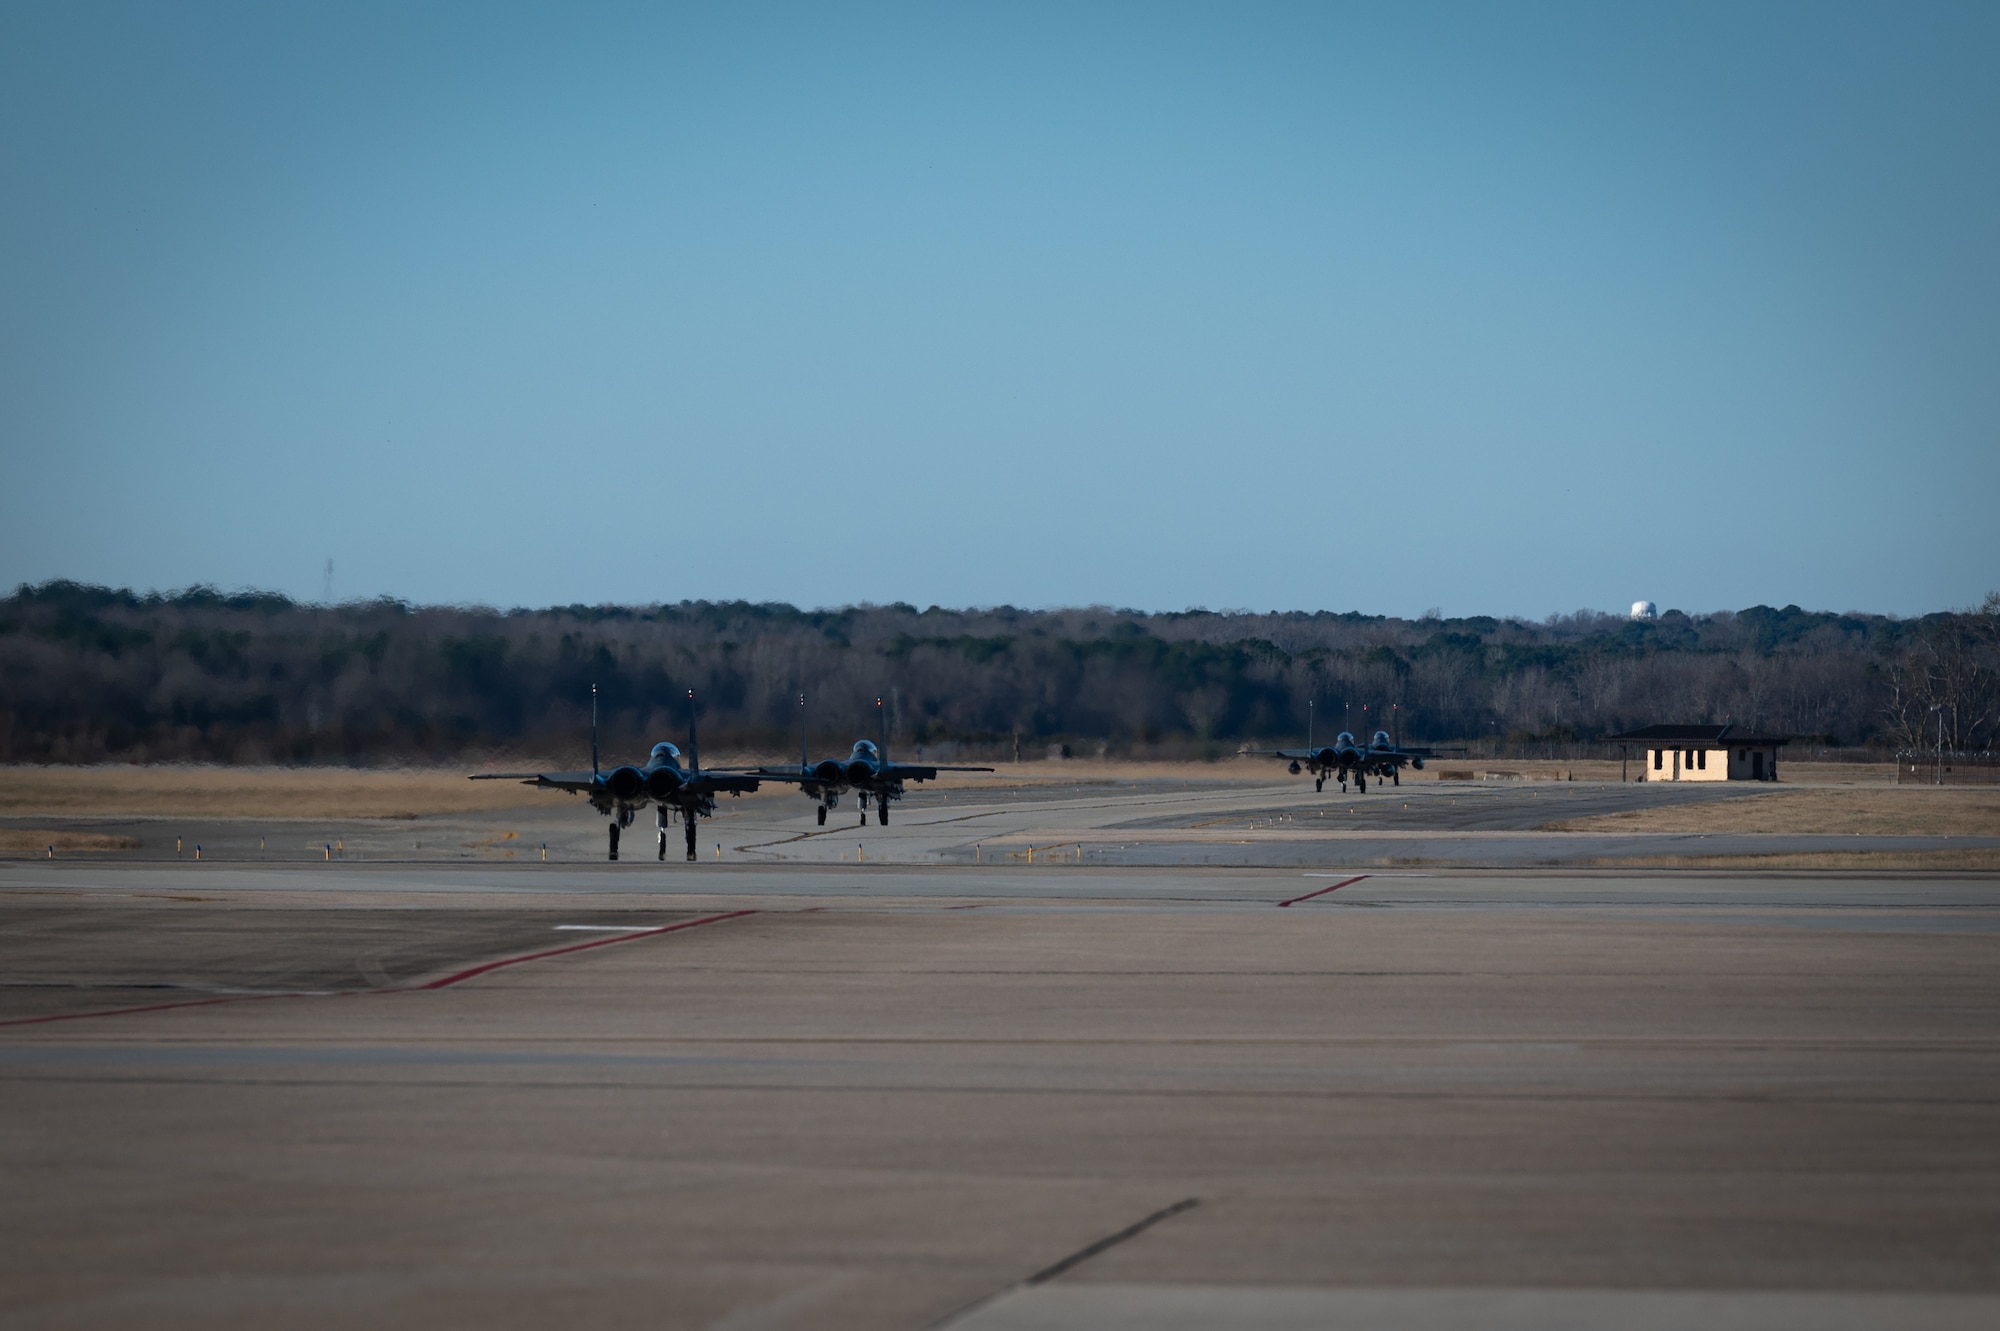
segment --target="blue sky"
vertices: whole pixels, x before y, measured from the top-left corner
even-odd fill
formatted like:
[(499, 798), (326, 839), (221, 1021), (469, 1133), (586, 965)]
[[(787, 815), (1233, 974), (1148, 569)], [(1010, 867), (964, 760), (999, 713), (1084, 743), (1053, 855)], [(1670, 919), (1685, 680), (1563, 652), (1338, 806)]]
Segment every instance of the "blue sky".
[(2000, 7), (1899, 5), (1035, 6), (19, 5), (0, 13), (0, 584), (63, 576), (140, 587), (256, 585), (315, 599), (331, 556), (339, 595), (514, 604), (750, 597), (799, 603), (1115, 604), (1536, 615), (1647, 599), (1692, 610), (1771, 603), (1914, 613), (1972, 601), (2000, 582)]

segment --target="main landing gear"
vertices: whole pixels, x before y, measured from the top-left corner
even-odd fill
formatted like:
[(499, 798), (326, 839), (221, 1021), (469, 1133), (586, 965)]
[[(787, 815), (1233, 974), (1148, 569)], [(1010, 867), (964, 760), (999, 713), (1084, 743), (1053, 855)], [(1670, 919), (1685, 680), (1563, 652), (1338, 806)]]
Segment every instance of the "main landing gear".
[(1316, 777), (1315, 786), (1316, 793), (1323, 792), (1325, 778), (1323, 775)]
[(889, 821), (889, 814), (888, 803), (886, 799), (877, 799), (878, 824), (886, 826)]
[(827, 818), (827, 806), (822, 804), (817, 807), (817, 823), (821, 826), (825, 825)]
[(666, 854), (668, 839), (667, 831), (668, 823), (668, 813), (665, 807), (661, 807), (656, 810), (657, 824), (658, 859), (663, 862)]
[(696, 860), (697, 828), (697, 818), (691, 812), (684, 818), (686, 849), (686, 860), (692, 862)]
[(609, 856), (610, 861), (617, 861), (619, 856), (620, 825), (615, 821), (608, 824)]
[(1366, 793), (1367, 788), (1366, 777), (1364, 773), (1357, 772), (1355, 780), (1358, 793)]
[(1394, 786), (1400, 788), (1400, 768), (1392, 770), (1392, 782)]
[(866, 826), (869, 797), (866, 792), (858, 792), (857, 797), (860, 811), (859, 826)]

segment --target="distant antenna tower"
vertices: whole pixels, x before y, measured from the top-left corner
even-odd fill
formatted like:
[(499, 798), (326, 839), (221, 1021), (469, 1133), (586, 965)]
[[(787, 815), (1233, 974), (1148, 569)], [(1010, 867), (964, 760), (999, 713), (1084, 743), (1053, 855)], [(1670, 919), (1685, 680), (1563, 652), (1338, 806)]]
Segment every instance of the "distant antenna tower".
[(332, 606), (333, 600), (334, 560), (328, 556), (324, 568), (323, 605)]

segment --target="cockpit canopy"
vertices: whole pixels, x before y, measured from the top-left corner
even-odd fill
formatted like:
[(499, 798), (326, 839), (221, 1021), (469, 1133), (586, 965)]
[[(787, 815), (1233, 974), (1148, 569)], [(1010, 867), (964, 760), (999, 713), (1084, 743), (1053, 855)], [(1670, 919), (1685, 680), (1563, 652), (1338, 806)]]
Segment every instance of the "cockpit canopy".
[(677, 746), (668, 742), (661, 742), (652, 747), (648, 766), (659, 766), (669, 764), (679, 767), (681, 755)]
[(879, 757), (877, 747), (873, 742), (861, 739), (854, 744), (851, 758), (861, 758), (869, 760), (875, 760)]
[(1392, 746), (1389, 732), (1379, 729), (1373, 736), (1374, 747), (1381, 748), (1388, 748)]
[(1354, 735), (1350, 732), (1343, 731), (1336, 737), (1336, 746), (1352, 747), (1355, 743)]

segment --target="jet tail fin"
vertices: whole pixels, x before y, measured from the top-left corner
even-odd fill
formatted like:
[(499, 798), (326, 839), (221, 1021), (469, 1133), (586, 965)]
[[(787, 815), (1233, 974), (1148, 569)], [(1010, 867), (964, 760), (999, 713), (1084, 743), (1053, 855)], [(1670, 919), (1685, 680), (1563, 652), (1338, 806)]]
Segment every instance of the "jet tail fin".
[(593, 682), (592, 689), (591, 748), (592, 764), (592, 772), (594, 776), (599, 774), (597, 685)]
[(695, 700), (694, 691), (690, 688), (687, 692), (689, 710), (690, 762), (690, 772), (698, 772), (700, 769)]
[(886, 738), (886, 711), (882, 697), (877, 697), (876, 704), (878, 715), (878, 747), (879, 761), (886, 765), (889, 761)]
[(806, 696), (803, 692), (798, 696), (801, 709), (801, 770), (803, 771), (810, 766), (806, 703)]

